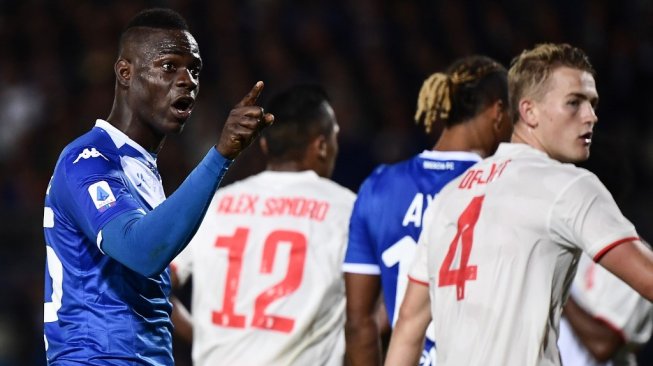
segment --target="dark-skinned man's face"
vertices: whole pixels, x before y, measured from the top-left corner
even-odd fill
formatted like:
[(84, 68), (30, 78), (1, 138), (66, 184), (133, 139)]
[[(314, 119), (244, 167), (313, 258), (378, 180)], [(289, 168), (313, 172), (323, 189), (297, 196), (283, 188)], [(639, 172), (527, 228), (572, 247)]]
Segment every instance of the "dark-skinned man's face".
[(144, 128), (152, 129), (155, 134), (162, 136), (181, 132), (186, 121), (190, 116), (199, 90), (199, 76), (202, 65), (197, 42), (188, 31), (174, 30), (144, 29), (142, 34), (135, 38), (133, 44), (127, 46), (131, 64), (133, 68), (132, 77), (127, 95), (127, 100), (137, 122), (141, 123)]

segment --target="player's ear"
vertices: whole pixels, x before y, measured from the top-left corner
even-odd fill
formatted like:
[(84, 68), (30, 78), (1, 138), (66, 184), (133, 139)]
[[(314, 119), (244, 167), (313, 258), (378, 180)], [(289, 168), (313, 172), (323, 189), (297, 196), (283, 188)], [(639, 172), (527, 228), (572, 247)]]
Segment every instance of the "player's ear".
[(318, 135), (310, 142), (306, 150), (305, 158), (307, 158), (310, 160), (324, 160), (327, 156), (327, 142), (325, 136), (321, 135)]
[(122, 86), (127, 87), (129, 84), (132, 74), (132, 66), (130, 62), (123, 58), (117, 60), (114, 66), (114, 70), (116, 77), (117, 82)]
[(537, 127), (538, 124), (537, 109), (536, 105), (534, 101), (530, 99), (524, 98), (519, 101), (518, 107), (519, 119), (525, 122), (528, 127), (533, 128)]
[(502, 100), (497, 100), (492, 107), (492, 115), (493, 126), (492, 126), (495, 131), (499, 131), (502, 130), (502, 124), (506, 122), (504, 115), (507, 111)]
[(327, 150), (327, 140), (325, 136), (323, 135), (319, 135), (314, 141), (315, 146), (317, 154), (317, 156), (321, 159), (326, 159), (328, 151)]

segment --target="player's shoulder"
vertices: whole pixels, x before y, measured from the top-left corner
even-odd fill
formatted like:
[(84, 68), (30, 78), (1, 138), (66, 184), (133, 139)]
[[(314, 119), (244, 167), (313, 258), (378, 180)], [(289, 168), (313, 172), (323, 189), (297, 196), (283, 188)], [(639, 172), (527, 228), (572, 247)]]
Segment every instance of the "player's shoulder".
[(290, 172), (282, 172), (266, 170), (242, 179), (230, 183), (220, 188), (217, 192), (218, 195), (230, 194), (264, 192), (268, 194), (282, 193), (285, 194), (289, 191), (303, 192), (307, 190), (320, 192), (320, 195), (334, 195), (340, 197), (346, 197), (355, 198), (355, 193), (343, 186), (329, 179), (320, 177), (314, 171)]
[(117, 148), (110, 138), (106, 134), (102, 133), (102, 129), (94, 128), (93, 129), (75, 139), (66, 146), (62, 152), (60, 159), (63, 162), (70, 165), (76, 165), (81, 163), (81, 165), (90, 165), (84, 163), (90, 163), (91, 165), (95, 162), (104, 161), (110, 161), (116, 158), (117, 154)]
[(416, 159), (420, 159), (418, 154), (407, 159), (392, 163), (378, 164), (373, 170), (365, 179), (360, 187), (366, 187), (371, 190), (374, 190), (379, 187), (387, 187), (389, 181), (395, 182), (404, 179), (410, 179), (409, 171), (411, 166)]
[(370, 175), (370, 177), (385, 177), (390, 176), (399, 175), (403, 173), (410, 168), (411, 165), (417, 160), (421, 159), (420, 154), (409, 157), (409, 158), (392, 163), (381, 164), (376, 167)]
[(580, 178), (597, 178), (597, 176), (592, 172), (583, 167), (579, 167), (573, 164), (569, 163), (560, 163), (557, 167), (557, 173), (564, 176), (564, 177), (569, 179)]
[(407, 159), (388, 164), (382, 164), (376, 167), (372, 173), (364, 180), (359, 189), (358, 194), (358, 199), (370, 202), (379, 200), (386, 201), (388, 197), (394, 197), (407, 191), (418, 190), (425, 188), (420, 186), (420, 182), (432, 182), (434, 177), (440, 174), (440, 171), (425, 168), (424, 163), (429, 160), (423, 157), (423, 153), (419, 153)]
[(541, 165), (533, 165), (529, 167), (533, 175), (529, 174), (535, 179), (539, 179), (544, 184), (551, 184), (552, 181), (556, 181), (562, 184), (566, 183), (591, 181), (598, 180), (597, 176), (592, 172), (582, 167), (579, 167), (571, 163), (564, 163), (553, 160)]
[(348, 200), (353, 202), (357, 196), (353, 191), (346, 187), (341, 185), (333, 180), (321, 177), (318, 177), (319, 181), (321, 185), (332, 194), (342, 198), (343, 199)]
[(262, 171), (255, 174), (236, 180), (231, 181), (221, 185), (216, 192), (216, 196), (225, 195), (230, 195), (244, 193), (254, 193), (262, 191), (265, 191), (268, 180), (265, 176), (266, 171)]
[(487, 158), (477, 165), (480, 167), (488, 167), (492, 165), (500, 166), (507, 173), (511, 172), (520, 180), (531, 183), (537, 186), (542, 184), (546, 185), (550, 185), (552, 181), (570, 182), (582, 177), (592, 177), (594, 174), (583, 168), (570, 163), (561, 162), (550, 157), (545, 153), (525, 144), (514, 144), (502, 144), (494, 155)]
[(80, 136), (68, 144), (62, 151), (58, 159), (55, 169), (55, 176), (59, 171), (68, 175), (77, 173), (81, 176), (86, 176), (105, 171), (119, 163), (119, 158), (117, 155), (117, 150), (115, 146), (108, 137), (104, 136), (95, 128), (90, 131)]

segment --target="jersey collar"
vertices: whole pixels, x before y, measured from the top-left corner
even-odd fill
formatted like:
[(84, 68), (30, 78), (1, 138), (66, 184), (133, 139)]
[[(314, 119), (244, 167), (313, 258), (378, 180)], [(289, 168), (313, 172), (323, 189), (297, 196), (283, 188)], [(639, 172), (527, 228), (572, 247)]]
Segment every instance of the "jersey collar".
[(134, 141), (121, 131), (107, 121), (101, 119), (97, 119), (95, 125), (95, 126), (100, 128), (107, 132), (117, 148), (119, 149), (126, 144), (138, 151), (148, 162), (155, 164), (156, 162), (156, 157), (152, 154), (148, 152), (140, 145)]
[(494, 156), (513, 155), (519, 154), (526, 155), (531, 155), (551, 159), (546, 153), (531, 146), (525, 143), (511, 143), (505, 142), (500, 144)]
[(472, 152), (464, 151), (445, 151), (429, 150), (425, 150), (418, 155), (423, 158), (432, 160), (449, 161), (478, 161), (482, 160), (482, 157), (476, 153)]
[(266, 170), (261, 172), (261, 175), (264, 176), (274, 177), (275, 180), (279, 181), (294, 181), (298, 179), (307, 179), (311, 180), (315, 179), (319, 179), (318, 175), (315, 171), (311, 170), (295, 171), (276, 171)]

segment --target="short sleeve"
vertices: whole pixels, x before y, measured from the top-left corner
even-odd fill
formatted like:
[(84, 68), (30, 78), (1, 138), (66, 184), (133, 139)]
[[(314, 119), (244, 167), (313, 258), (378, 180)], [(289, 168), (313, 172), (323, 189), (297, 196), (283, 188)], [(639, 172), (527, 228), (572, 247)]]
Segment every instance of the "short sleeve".
[(71, 198), (65, 204), (71, 205), (68, 210), (74, 213), (74, 219), (83, 230), (86, 236), (95, 241), (98, 233), (105, 224), (118, 215), (127, 211), (143, 209), (130, 192), (121, 172), (119, 161), (107, 153), (100, 151), (93, 147), (84, 147), (69, 152), (61, 162), (65, 179), (58, 181), (58, 184), (65, 184)]
[(623, 216), (610, 193), (594, 174), (588, 173), (574, 178), (554, 201), (550, 215), (549, 226), (552, 237), (557, 242), (570, 247), (578, 247), (590, 255), (595, 261), (599, 259), (601, 255), (614, 246), (626, 241), (638, 239), (638, 235), (632, 223)]
[(428, 286), (427, 256), (426, 244), (420, 241), (417, 246), (415, 257), (408, 276), (410, 281), (419, 283)]
[(583, 255), (579, 264), (578, 271), (572, 286), (572, 296), (574, 300), (596, 318), (600, 319), (619, 332), (628, 343), (639, 345), (646, 343), (650, 337), (653, 326), (653, 305), (621, 280), (601, 266), (595, 263), (588, 257)]
[(375, 246), (369, 230), (368, 221), (372, 219), (373, 210), (372, 206), (374, 198), (371, 193), (370, 187), (371, 183), (368, 179), (360, 189), (353, 208), (349, 224), (348, 242), (343, 267), (343, 272), (376, 275), (380, 274), (380, 267), (375, 252)]

